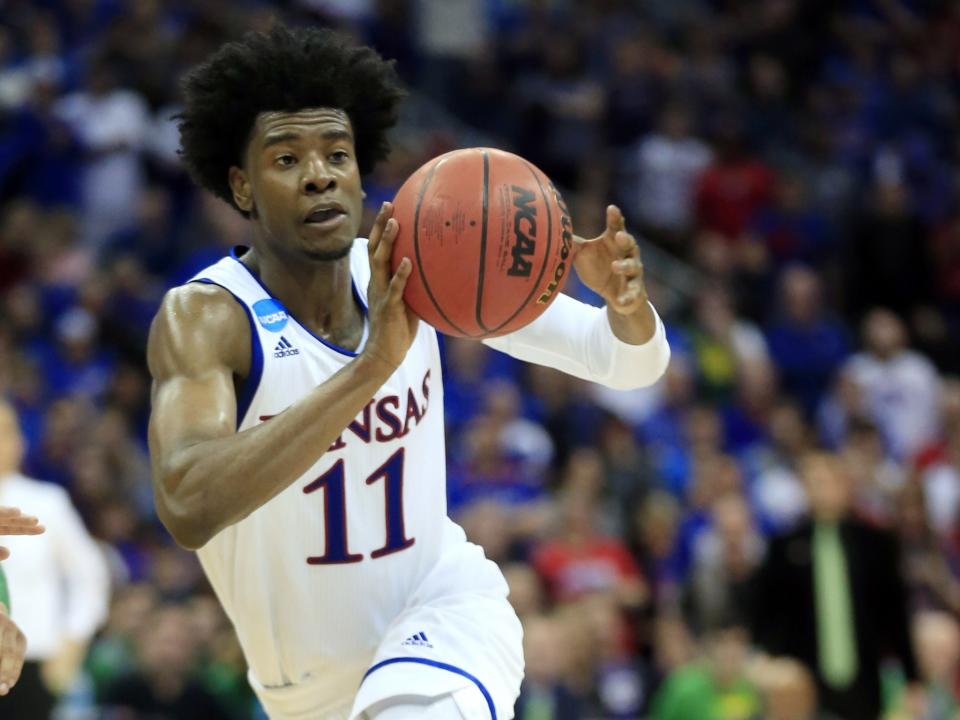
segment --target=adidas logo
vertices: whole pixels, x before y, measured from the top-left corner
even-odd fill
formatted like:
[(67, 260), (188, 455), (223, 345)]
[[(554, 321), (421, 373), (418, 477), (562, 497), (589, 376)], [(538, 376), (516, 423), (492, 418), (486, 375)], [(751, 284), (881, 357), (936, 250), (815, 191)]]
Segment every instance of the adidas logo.
[(292, 345), (285, 337), (281, 336), (280, 340), (277, 344), (274, 350), (274, 357), (277, 358), (299, 355), (300, 351), (292, 346)]
[(408, 638), (400, 644), (403, 646), (422, 647), (434, 648), (434, 646), (429, 642), (425, 633), (422, 631)]

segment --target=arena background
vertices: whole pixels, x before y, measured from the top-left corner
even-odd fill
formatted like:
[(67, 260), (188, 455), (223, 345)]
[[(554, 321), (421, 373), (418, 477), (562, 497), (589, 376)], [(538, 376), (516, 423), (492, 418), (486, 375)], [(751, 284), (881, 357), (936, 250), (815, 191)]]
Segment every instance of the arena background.
[[(393, 59), (411, 91), (390, 159), (365, 181), (368, 208), (377, 207), (422, 162), (452, 148), (487, 144), (515, 151), (537, 164), (564, 189), (579, 235), (598, 233), (608, 201), (618, 202), (642, 241), (650, 295), (667, 323), (674, 355), (666, 378), (650, 390), (613, 393), (459, 340), (444, 343), (450, 512), (505, 570), (527, 633), (527, 682), (520, 718), (796, 719), (821, 717), (802, 710), (812, 690), (806, 670), (760, 653), (750, 632), (764, 603), (741, 599), (768, 543), (807, 512), (797, 461), (814, 446), (834, 452), (856, 484), (856, 514), (898, 536), (902, 559), (885, 570), (906, 581), (912, 633), (929, 720), (957, 716), (960, 594), (960, 352), (960, 199), (957, 89), (960, 78), (960, 2), (943, 0), (304, 0), (273, 3), (221, 0), (6, 0), (0, 2), (0, 392), (14, 401), (29, 444), (24, 472), (65, 487), (111, 563), (113, 605), (57, 711), (60, 718), (167, 717), (183, 694), (214, 699), (223, 718), (262, 718), (247, 684), (239, 648), (194, 559), (172, 543), (153, 512), (145, 434), (150, 389), (143, 348), (161, 294), (247, 237), (240, 215), (194, 189), (177, 159), (177, 78), (225, 40), (275, 20), (339, 27)], [(114, 690), (133, 674), (157, 692), (154, 714), (123, 711)], [(889, 717), (909, 718), (901, 664), (891, 659), (880, 667)], [(590, 293), (571, 281), (566, 291), (591, 302)], [(30, 600), (12, 587), (14, 609)]]

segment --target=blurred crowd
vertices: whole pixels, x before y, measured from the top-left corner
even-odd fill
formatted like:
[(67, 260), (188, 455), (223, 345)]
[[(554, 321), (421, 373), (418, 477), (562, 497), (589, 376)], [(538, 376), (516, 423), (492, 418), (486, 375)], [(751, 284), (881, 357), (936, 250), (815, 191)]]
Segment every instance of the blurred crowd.
[[(410, 172), (435, 154), (481, 140), (529, 157), (564, 190), (580, 236), (599, 232), (606, 202), (616, 201), (644, 240), (651, 297), (666, 321), (674, 355), (665, 379), (649, 390), (617, 393), (496, 354), (478, 343), (447, 339), (444, 346), (450, 513), (504, 570), (525, 629), (527, 676), (517, 711), (522, 720), (652, 717), (658, 720), (851, 720), (825, 711), (826, 671), (769, 628), (794, 618), (757, 591), (796, 546), (777, 544), (818, 512), (817, 482), (842, 488), (830, 511), (892, 550), (876, 584), (856, 585), (871, 566), (845, 535), (860, 664), (872, 656), (862, 645), (877, 614), (877, 664), (854, 672), (876, 677), (886, 717), (954, 720), (960, 716), (960, 150), (957, 138), (960, 79), (960, 2), (950, 0), (195, 0), (0, 0), (0, 391), (15, 407), (26, 442), (24, 474), (63, 486), (108, 559), (113, 593), (109, 618), (90, 643), (80, 672), (62, 684), (61, 717), (156, 717), (259, 718), (236, 639), (191, 554), (175, 547), (154, 516), (146, 442), (150, 386), (143, 353), (150, 321), (162, 294), (249, 237), (240, 214), (195, 190), (177, 159), (177, 78), (228, 38), (284, 20), (336, 26), (392, 58), (412, 93), (389, 160), (364, 181), (371, 209), (391, 196)], [(878, 594), (904, 610), (870, 614)], [(590, 303), (597, 300), (573, 279), (566, 291)]]

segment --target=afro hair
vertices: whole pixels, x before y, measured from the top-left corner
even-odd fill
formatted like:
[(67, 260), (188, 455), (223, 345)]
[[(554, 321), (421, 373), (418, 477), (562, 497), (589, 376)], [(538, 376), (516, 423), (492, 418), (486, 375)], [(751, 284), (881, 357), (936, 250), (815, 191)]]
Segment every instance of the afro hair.
[(243, 165), (243, 156), (258, 114), (271, 111), (292, 112), (308, 108), (336, 108), (344, 111), (351, 121), (360, 174), (366, 174), (389, 153), (387, 132), (396, 122), (404, 92), (391, 61), (386, 61), (372, 48), (352, 45), (346, 38), (327, 28), (288, 28), (277, 23), (268, 33), (248, 33), (238, 41), (227, 43), (185, 76), (182, 82), (184, 108), (177, 116), (181, 142), (180, 153), (190, 174), (199, 185), (236, 207), (228, 180), (229, 167)]

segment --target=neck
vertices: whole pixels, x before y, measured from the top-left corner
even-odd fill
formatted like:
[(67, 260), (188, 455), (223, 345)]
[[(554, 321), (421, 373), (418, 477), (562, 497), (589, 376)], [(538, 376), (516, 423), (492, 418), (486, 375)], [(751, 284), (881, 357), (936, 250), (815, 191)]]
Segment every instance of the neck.
[(358, 331), (362, 329), (362, 318), (353, 295), (349, 255), (334, 261), (293, 261), (275, 256), (261, 247), (249, 250), (242, 258), (242, 262), (258, 275), (259, 279), (293, 316), (317, 335), (334, 341), (348, 339)]

